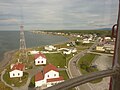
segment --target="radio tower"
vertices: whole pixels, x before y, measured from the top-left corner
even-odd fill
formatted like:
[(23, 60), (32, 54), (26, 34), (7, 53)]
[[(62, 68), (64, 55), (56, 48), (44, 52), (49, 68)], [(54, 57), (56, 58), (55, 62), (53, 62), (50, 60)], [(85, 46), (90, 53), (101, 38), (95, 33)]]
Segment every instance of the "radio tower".
[(25, 60), (27, 55), (26, 52), (26, 46), (24, 33), (24, 26), (22, 24), (20, 27), (20, 57), (19, 57), (22, 62), (26, 62), (22, 60)]

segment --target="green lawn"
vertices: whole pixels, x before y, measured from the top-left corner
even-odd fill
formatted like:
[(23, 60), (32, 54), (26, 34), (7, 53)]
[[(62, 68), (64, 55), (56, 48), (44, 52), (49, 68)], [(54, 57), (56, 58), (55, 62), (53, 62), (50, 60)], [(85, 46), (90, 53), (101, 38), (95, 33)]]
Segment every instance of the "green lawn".
[(72, 58), (72, 54), (68, 55), (64, 55), (60, 53), (53, 53), (55, 54), (52, 53), (50, 54), (45, 54), (47, 58), (47, 62), (52, 64), (56, 66), (56, 67), (59, 66), (61, 68), (63, 68), (68, 65), (69, 60)]
[(66, 71), (64, 69), (63, 71), (59, 71), (60, 76), (63, 76), (64, 80), (68, 80), (69, 78)]
[(3, 78), (6, 82), (7, 83), (10, 85), (14, 84), (14, 86), (18, 87), (23, 86), (26, 82), (28, 78), (28, 73), (24, 72), (24, 76), (21, 78), (22, 82), (18, 82), (20, 81), (20, 78), (10, 78), (9, 75), (9, 71), (5, 71), (7, 72), (3, 75)]
[(93, 54), (87, 54), (85, 55), (81, 58), (80, 59), (78, 63), (79, 67), (81, 66), (79, 65), (83, 63), (89, 65), (87, 66), (91, 65), (91, 64), (93, 60), (97, 55)]
[(47, 58), (47, 62), (52, 64), (56, 66), (56, 67), (59, 66), (60, 68), (64, 68), (64, 67), (66, 64), (66, 60), (64, 56), (62, 54), (58, 53), (53, 53), (55, 54), (45, 54)]
[[(79, 67), (82, 74), (86, 74), (97, 71), (99, 70), (96, 68), (91, 67), (91, 64), (95, 57), (97, 57), (97, 55), (95, 54), (87, 54), (81, 58), (78, 63), (78, 67)], [(101, 81), (103, 79), (98, 79), (96, 80), (90, 82), (92, 83), (96, 83)]]

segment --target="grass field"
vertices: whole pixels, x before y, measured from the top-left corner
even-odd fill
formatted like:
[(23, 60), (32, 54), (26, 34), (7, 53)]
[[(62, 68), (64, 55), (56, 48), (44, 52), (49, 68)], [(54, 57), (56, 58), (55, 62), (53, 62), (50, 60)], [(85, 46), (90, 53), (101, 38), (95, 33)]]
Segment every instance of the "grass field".
[(61, 68), (65, 68), (63, 67), (67, 64), (64, 62), (66, 62), (65, 58), (62, 54), (58, 53), (54, 53), (56, 54), (45, 54), (47, 58), (47, 62), (52, 64), (56, 66), (57, 68), (59, 66)]
[[(78, 67), (79, 67), (82, 74), (86, 74), (97, 71), (99, 70), (96, 68), (91, 67), (91, 64), (95, 57), (97, 57), (97, 55), (93, 54), (87, 54), (81, 58), (78, 63)], [(101, 81), (103, 79), (98, 79), (96, 80), (90, 82), (92, 83), (97, 83)]]
[(95, 57), (96, 56), (98, 55), (92, 54), (87, 54), (85, 55), (81, 58), (80, 59), (78, 63), (78, 65), (79, 65), (85, 62), (85, 64), (86, 62), (88, 66), (91, 65), (92, 62)]

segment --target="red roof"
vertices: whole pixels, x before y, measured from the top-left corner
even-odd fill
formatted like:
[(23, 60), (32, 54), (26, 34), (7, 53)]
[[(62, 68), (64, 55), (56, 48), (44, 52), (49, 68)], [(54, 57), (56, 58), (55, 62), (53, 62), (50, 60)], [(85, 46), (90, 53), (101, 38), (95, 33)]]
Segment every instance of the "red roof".
[(60, 81), (64, 80), (62, 76), (61, 76), (58, 78), (47, 79), (47, 82), (51, 82)]
[(35, 81), (43, 80), (44, 78), (42, 73), (40, 72), (36, 74), (35, 77)]
[(23, 71), (23, 70), (25, 66), (24, 64), (19, 63), (15, 64), (12, 68), (12, 70), (19, 70)]
[(44, 74), (52, 70), (56, 71), (57, 73), (58, 71), (58, 70), (54, 65), (50, 64), (46, 66), (43, 68), (43, 74)]
[(36, 59), (41, 56), (41, 57), (46, 58), (46, 56), (44, 54), (40, 53), (38, 54), (37, 54), (34, 56), (35, 58)]

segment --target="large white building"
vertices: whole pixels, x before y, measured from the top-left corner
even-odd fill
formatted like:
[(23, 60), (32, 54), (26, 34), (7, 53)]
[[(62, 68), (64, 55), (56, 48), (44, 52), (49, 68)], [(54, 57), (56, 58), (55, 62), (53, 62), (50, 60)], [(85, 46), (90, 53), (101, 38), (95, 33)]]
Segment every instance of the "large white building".
[(34, 50), (29, 52), (31, 53), (30, 54), (32, 55), (39, 54), (39, 51)]
[(56, 47), (55, 47), (51, 45), (48, 45), (44, 47), (44, 49), (49, 51), (56, 50)]
[(16, 63), (18, 64), (12, 64), (11, 67), (11, 71), (9, 72), (10, 78), (18, 77), (22, 77), (23, 75), (23, 70), (25, 69), (25, 65), (20, 63)]
[(43, 72), (39, 72), (39, 73), (35, 75), (35, 87), (41, 87), (42, 85), (46, 85), (46, 87), (48, 87), (52, 86), (56, 84), (64, 81), (63, 77), (59, 75), (59, 71), (58, 70), (54, 65), (50, 64), (46, 66), (45, 66), (43, 70)]
[(105, 50), (106, 49), (102, 46), (96, 46), (96, 50), (99, 51), (100, 51), (104, 52)]
[(45, 55), (41, 53), (37, 54), (35, 56), (35, 65), (45, 65), (46, 64), (46, 60), (47, 60)]

